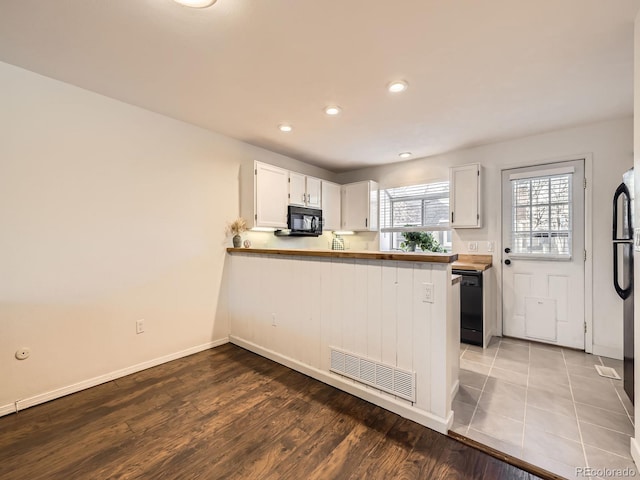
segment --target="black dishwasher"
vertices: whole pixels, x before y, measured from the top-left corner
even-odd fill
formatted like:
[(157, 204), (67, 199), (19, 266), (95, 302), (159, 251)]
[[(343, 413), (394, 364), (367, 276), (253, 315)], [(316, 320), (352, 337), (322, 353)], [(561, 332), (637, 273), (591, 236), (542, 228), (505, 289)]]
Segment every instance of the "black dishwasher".
[(460, 310), (461, 332), (461, 342), (481, 346), (483, 345), (483, 279), (481, 271), (454, 270), (451, 272), (462, 276), (460, 287)]

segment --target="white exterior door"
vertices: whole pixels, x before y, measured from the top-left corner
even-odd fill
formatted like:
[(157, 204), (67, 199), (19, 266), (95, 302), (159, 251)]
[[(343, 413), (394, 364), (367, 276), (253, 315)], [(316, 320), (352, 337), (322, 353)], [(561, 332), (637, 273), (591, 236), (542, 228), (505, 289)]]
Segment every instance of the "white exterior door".
[(585, 347), (584, 266), (585, 255), (584, 230), (585, 207), (584, 200), (584, 160), (573, 161), (507, 170), (502, 173), (503, 234), (502, 246), (503, 335), (582, 349)]

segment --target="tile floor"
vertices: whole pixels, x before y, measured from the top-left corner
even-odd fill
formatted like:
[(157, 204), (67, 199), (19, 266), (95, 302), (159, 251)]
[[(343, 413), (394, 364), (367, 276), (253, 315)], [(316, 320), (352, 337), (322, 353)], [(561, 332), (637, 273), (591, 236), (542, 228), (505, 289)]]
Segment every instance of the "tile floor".
[(569, 349), (506, 338), (494, 338), (488, 349), (461, 344), (460, 373), (460, 389), (453, 402), (454, 418), (453, 431), (570, 479), (579, 478), (607, 479), (619, 477), (603, 475), (590, 477), (576, 469), (588, 467), (593, 469), (632, 468), (631, 477), (639, 475), (630, 456), (630, 438), (633, 434), (633, 407), (623, 390), (622, 381), (605, 378), (597, 374), (594, 364), (613, 367), (622, 378), (622, 362)]

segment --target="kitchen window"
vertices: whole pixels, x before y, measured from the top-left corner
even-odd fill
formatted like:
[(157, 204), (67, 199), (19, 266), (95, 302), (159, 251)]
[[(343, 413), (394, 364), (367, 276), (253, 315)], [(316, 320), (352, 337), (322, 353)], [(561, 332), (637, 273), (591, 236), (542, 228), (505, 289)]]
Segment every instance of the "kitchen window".
[(380, 189), (380, 249), (384, 251), (391, 250), (401, 250), (401, 244), (405, 241), (402, 232), (429, 232), (445, 251), (451, 251), (451, 232), (449, 222), (449, 181), (440, 181), (415, 185), (384, 189)]

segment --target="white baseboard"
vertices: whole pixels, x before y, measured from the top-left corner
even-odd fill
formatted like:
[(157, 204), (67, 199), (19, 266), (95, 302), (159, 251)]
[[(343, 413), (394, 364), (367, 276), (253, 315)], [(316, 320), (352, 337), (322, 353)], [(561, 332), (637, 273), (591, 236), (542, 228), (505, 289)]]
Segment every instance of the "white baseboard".
[(640, 466), (640, 446), (634, 437), (631, 437), (630, 443), (631, 451), (631, 455), (633, 460), (636, 465), (636, 466)]
[(456, 380), (451, 390), (451, 399), (454, 399), (458, 392), (460, 383), (459, 384), (459, 379), (456, 379)]
[(594, 355), (602, 356), (614, 359), (623, 360), (623, 352), (619, 348), (602, 346), (593, 344), (593, 348), (592, 353)]
[(449, 412), (447, 418), (442, 418), (431, 413), (418, 409), (407, 403), (403, 403), (391, 397), (378, 394), (373, 390), (347, 380), (339, 375), (323, 371), (298, 361), (235, 336), (229, 336), (229, 342), (288, 367), (324, 383), (346, 392), (399, 415), (446, 435), (453, 421), (453, 411)]
[(24, 399), (18, 400), (13, 404), (0, 406), (0, 416), (6, 415), (15, 412), (89, 388), (162, 364), (203, 351), (225, 344), (229, 342), (229, 338), (225, 337), (214, 341), (192, 347), (128, 367), (50, 391)]
[(17, 412), (15, 404), (8, 404), (6, 405), (0, 406), (0, 417), (3, 416), (13, 413)]

